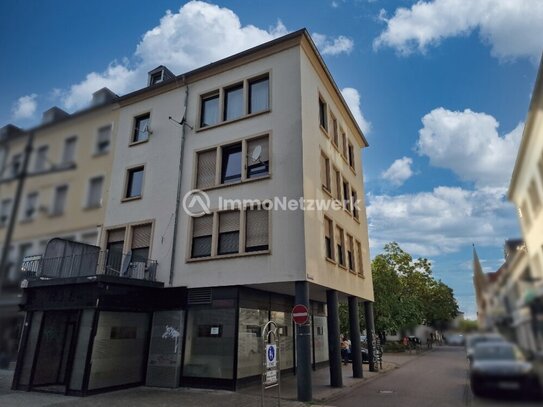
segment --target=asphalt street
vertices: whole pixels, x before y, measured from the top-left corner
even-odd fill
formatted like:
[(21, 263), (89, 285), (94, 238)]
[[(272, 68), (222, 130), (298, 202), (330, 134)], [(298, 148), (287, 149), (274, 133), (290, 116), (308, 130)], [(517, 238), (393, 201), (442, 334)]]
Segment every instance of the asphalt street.
[(445, 346), (426, 353), (414, 359), (401, 367), (358, 387), (348, 394), (327, 403), (339, 407), (385, 407), (389, 406), (393, 407), (456, 406), (542, 406), (541, 402), (515, 400), (515, 395), (502, 395), (492, 398), (477, 398), (472, 395), (469, 384), (468, 367), (463, 347), (449, 347)]

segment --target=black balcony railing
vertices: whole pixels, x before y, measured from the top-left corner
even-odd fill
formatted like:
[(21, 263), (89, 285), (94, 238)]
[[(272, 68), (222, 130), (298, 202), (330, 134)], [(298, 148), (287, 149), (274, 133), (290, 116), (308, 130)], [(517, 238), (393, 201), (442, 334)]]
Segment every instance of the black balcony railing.
[(22, 263), (21, 269), (27, 278), (51, 279), (77, 277), (86, 277), (100, 275), (104, 275), (127, 278), (151, 281), (156, 281), (156, 275), (157, 263), (156, 261), (129, 254), (106, 250), (80, 254), (67, 255), (59, 257), (27, 256)]

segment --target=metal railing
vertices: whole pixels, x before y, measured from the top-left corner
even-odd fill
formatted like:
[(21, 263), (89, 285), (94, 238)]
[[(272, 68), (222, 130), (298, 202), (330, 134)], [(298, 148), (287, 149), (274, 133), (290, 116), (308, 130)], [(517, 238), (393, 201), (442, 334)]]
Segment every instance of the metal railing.
[(27, 256), (22, 262), (21, 269), (26, 278), (55, 279), (59, 278), (82, 277), (86, 277), (100, 275), (105, 275), (151, 281), (156, 281), (156, 277), (157, 261), (130, 254), (126, 254), (115, 251), (106, 250), (88, 253), (67, 255), (59, 257)]

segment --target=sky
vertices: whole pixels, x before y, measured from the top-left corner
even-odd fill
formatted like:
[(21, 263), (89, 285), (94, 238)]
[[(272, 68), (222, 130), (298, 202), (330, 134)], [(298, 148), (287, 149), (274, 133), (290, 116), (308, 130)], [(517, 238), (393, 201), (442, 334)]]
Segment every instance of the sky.
[(307, 27), (371, 146), (362, 152), (371, 253), (375, 257), (387, 242), (396, 241), (415, 257), (426, 257), (432, 260), (434, 275), (453, 288), (461, 310), (474, 319), (476, 311), (471, 262), (472, 244), (476, 246), (484, 271), (495, 271), (503, 261), (503, 241), (521, 236), (516, 212), (505, 196), (518, 149), (543, 46), (543, 1), (537, 0), (339, 0), (282, 0), (191, 2), (167, 0), (141, 1), (126, 0), (110, 1), (37, 0), (0, 3), (0, 125), (12, 123), (25, 128), (39, 122), (42, 112), (55, 105), (71, 112), (86, 106), (92, 93), (105, 85), (120, 95), (144, 86), (147, 71), (163, 63), (177, 75), (303, 27)]

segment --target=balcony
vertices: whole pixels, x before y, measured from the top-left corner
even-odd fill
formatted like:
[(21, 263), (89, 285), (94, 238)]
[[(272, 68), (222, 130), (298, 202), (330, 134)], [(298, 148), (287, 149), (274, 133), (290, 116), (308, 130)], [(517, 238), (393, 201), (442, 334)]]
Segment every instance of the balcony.
[(53, 239), (48, 245), (44, 255), (25, 257), (22, 263), (21, 270), (24, 274), (26, 279), (35, 279), (46, 280), (96, 276), (103, 275), (114, 277), (149, 281), (156, 282), (157, 261), (133, 255), (110, 250), (101, 251), (99, 247), (72, 242), (64, 241), (60, 239)]

